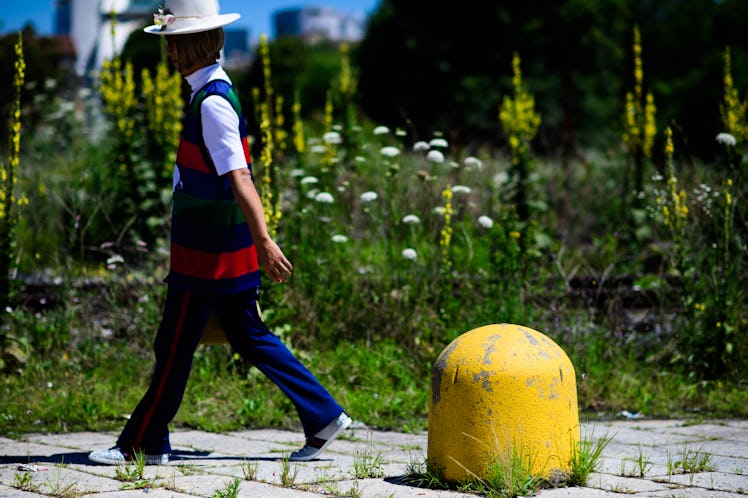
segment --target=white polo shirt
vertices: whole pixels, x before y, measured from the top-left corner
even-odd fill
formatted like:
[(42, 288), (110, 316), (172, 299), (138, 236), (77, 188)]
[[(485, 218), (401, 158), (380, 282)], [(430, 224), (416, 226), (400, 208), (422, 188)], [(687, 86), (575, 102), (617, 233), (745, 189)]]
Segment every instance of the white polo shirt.
[[(239, 117), (229, 102), (224, 98), (213, 94), (203, 100), (200, 111), (202, 127), (203, 140), (216, 168), (218, 175), (224, 175), (230, 171), (248, 167), (246, 161), (239, 131)], [(191, 89), (190, 103), (197, 93), (207, 82), (215, 80), (222, 80), (232, 83), (229, 77), (219, 63), (201, 68), (185, 77)], [(174, 188), (179, 182), (179, 171), (175, 167), (174, 180)]]

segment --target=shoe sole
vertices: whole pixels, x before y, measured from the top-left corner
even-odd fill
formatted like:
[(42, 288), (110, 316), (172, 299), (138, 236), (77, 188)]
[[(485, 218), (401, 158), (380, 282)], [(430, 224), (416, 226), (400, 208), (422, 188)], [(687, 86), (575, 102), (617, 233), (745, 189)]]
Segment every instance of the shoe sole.
[[(88, 456), (89, 460), (93, 462), (105, 465), (112, 465), (112, 466), (128, 464), (135, 463), (137, 460), (114, 460), (103, 458), (98, 458), (94, 456)], [(168, 456), (151, 456), (149, 455), (145, 457), (145, 465), (164, 465), (168, 464), (169, 460)]]
[(326, 441), (319, 449), (310, 455), (303, 456), (294, 458), (293, 455), (289, 458), (289, 461), (308, 461), (314, 459), (320, 455), (345, 429), (349, 427), (352, 422), (352, 420), (348, 415), (343, 423)]

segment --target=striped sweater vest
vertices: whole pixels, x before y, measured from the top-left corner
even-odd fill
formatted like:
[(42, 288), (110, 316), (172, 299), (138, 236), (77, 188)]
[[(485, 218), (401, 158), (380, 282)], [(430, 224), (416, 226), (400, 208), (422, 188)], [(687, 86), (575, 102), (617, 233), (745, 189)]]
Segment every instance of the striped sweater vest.
[(234, 293), (258, 287), (260, 283), (260, 274), (256, 250), (245, 219), (233, 194), (227, 174), (219, 176), (203, 140), (200, 110), (203, 100), (213, 94), (227, 99), (239, 117), (240, 134), (247, 165), (251, 172), (251, 163), (245, 122), (237, 96), (231, 84), (222, 80), (214, 80), (209, 82), (197, 92), (188, 108), (178, 149), (176, 163), (180, 180), (173, 193), (170, 270), (167, 280), (170, 286), (189, 292), (208, 293)]

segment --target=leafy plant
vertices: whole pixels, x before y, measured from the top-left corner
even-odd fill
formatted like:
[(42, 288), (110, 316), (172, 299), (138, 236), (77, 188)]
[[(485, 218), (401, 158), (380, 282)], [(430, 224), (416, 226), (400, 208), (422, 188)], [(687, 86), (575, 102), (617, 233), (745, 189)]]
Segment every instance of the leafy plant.
[(216, 490), (212, 496), (214, 498), (236, 498), (239, 490), (240, 482), (241, 482), (239, 478), (234, 478), (226, 484), (226, 486), (222, 489)]
[(14, 487), (26, 491), (35, 491), (36, 487), (33, 482), (33, 474), (27, 470), (22, 473), (14, 472)]

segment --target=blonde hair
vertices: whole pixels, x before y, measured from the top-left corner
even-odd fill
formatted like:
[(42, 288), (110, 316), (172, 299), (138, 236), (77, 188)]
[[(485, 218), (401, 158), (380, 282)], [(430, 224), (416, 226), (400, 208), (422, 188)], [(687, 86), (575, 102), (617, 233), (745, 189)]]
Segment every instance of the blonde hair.
[(192, 67), (201, 63), (209, 63), (220, 59), (220, 51), (223, 47), (224, 43), (224, 29), (220, 27), (212, 30), (201, 32), (177, 35), (171, 35), (167, 37), (167, 42), (172, 50), (176, 53), (178, 65), (177, 70), (187, 69)]

